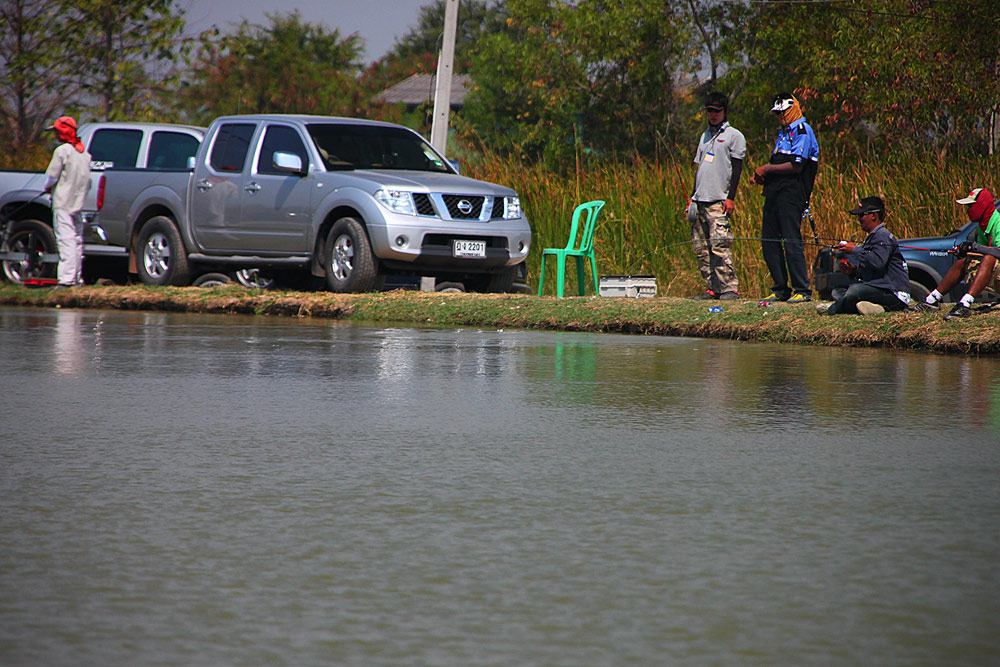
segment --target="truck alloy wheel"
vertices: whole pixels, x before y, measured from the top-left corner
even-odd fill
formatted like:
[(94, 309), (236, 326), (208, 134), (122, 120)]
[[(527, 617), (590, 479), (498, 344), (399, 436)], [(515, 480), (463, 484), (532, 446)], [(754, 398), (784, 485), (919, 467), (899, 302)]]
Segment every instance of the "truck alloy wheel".
[(190, 277), (190, 269), (185, 249), (179, 233), (172, 220), (164, 216), (157, 216), (147, 221), (140, 231), (137, 242), (139, 258), (138, 267), (139, 276), (143, 283), (153, 285), (170, 285), (179, 286), (188, 284)]
[(362, 224), (353, 218), (346, 217), (338, 220), (333, 226), (328, 234), (324, 258), (327, 284), (330, 290), (336, 292), (368, 292), (377, 288), (379, 280), (378, 265)]
[(22, 285), (25, 279), (34, 278), (55, 277), (58, 260), (58, 249), (54, 233), (50, 226), (38, 220), (22, 220), (11, 224), (10, 233), (2, 250), (9, 259), (3, 259), (2, 264), (3, 275), (9, 282)]

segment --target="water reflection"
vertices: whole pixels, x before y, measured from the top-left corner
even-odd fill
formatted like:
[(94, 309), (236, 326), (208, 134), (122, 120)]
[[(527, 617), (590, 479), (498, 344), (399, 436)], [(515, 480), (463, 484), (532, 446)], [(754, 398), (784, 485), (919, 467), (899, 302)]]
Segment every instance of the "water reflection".
[(1000, 382), (996, 360), (874, 350), (831, 349), (725, 343), (721, 341), (636, 338), (570, 333), (497, 332), (468, 329), (443, 337), (434, 329), (360, 328), (336, 322), (284, 321), (262, 318), (202, 318), (175, 314), (140, 312), (105, 313), (73, 310), (39, 311), (5, 309), (1, 312), (6, 366), (23, 370), (27, 361), (56, 375), (77, 377), (151, 374), (159, 378), (198, 376), (245, 381), (249, 378), (325, 378), (329, 382), (374, 380), (370, 391), (387, 401), (426, 393), (411, 380), (420, 377), (424, 383), (483, 380), (524, 393), (533, 405), (589, 411), (606, 410), (632, 418), (637, 428), (645, 420), (677, 419), (687, 423), (714, 420), (724, 424), (733, 419), (747, 427), (779, 428), (800, 425), (827, 425), (849, 419), (865, 425), (898, 427), (964, 419), (971, 426), (988, 426), (1000, 432)]
[(998, 512), (1000, 365), (996, 359), (682, 339), (545, 332), (364, 327), (306, 320), (173, 314), (0, 308), (0, 377), (17, 390), (0, 394), (0, 483), (6, 503), (0, 515), (0, 651), (10, 664), (133, 664), (152, 656), (173, 664), (323, 664), (883, 664), (987, 664), (1000, 653), (995, 620), (1000, 613)]

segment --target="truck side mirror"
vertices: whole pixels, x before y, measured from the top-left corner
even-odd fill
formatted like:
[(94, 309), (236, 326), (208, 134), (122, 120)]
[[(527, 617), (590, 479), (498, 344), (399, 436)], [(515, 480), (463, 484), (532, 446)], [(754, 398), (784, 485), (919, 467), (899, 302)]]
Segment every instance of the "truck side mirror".
[(455, 170), (455, 172), (460, 174), (461, 173), (460, 168), (460, 163), (456, 160), (451, 159), (447, 159), (447, 161), (451, 167)]
[(294, 154), (280, 151), (273, 154), (273, 166), (277, 169), (301, 175), (304, 175), (304, 173), (301, 156)]

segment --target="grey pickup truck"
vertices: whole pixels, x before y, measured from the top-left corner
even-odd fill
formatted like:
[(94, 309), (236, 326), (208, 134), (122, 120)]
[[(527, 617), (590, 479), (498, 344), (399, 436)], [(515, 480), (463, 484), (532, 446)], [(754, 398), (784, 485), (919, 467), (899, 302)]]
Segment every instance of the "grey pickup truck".
[(336, 292), (369, 291), (380, 287), (386, 274), (428, 276), (463, 282), (469, 290), (498, 292), (510, 290), (518, 269), (530, 250), (531, 231), (514, 190), (463, 176), (416, 132), (398, 125), (357, 119), (298, 115), (241, 115), (213, 120), (188, 171), (116, 170), (107, 172), (99, 221), (110, 242), (129, 249), (130, 267), (145, 284), (185, 285), (199, 272), (253, 267), (302, 272), (325, 278), (326, 288)]
[[(125, 256), (125, 247), (108, 245), (102, 229), (94, 223), (100, 193), (99, 180), (104, 171), (117, 168), (185, 169), (191, 156), (195, 155), (204, 133), (204, 128), (189, 126), (149, 123), (113, 122), (99, 122), (81, 125), (77, 134), (91, 155), (92, 185), (84, 203), (85, 239), (84, 252), (86, 256)], [(0, 171), (0, 277), (15, 283), (23, 283), (25, 279), (54, 276), (58, 255), (52, 224), (51, 199), (41, 190), (46, 179), (43, 171)]]

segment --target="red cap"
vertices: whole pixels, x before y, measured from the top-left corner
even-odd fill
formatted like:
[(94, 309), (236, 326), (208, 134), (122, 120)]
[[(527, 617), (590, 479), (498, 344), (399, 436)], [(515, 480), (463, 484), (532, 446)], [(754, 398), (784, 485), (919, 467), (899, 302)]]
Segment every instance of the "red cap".
[(77, 127), (76, 121), (71, 116), (61, 116), (51, 126), (46, 129), (55, 131), (59, 139), (64, 142), (72, 144), (78, 152), (84, 152), (84, 145), (79, 140), (76, 135)]

